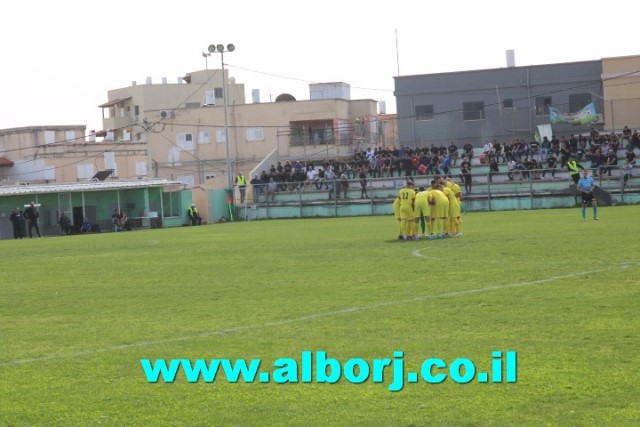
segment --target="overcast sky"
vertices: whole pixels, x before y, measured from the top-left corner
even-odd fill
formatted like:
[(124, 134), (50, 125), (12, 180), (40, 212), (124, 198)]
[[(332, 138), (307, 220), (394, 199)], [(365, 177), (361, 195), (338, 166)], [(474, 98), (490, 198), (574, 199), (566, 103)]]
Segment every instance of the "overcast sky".
[[(341, 81), (350, 84), (352, 99), (367, 98), (386, 101), (388, 114), (396, 112), (393, 76), (429, 73), (506, 67), (506, 50), (513, 49), (517, 66), (579, 61), (640, 54), (640, 3), (632, 0), (507, 2), (494, 0), (476, 1), (361, 1), (357, 0), (289, 1), (281, 0), (183, 1), (115, 0), (100, 2), (81, 0), (5, 2), (1, 6), (0, 129), (37, 125), (87, 125), (87, 131), (102, 129), (102, 112), (97, 106), (107, 101), (109, 90), (130, 86), (133, 80), (142, 85), (149, 76), (158, 84), (164, 76), (171, 84), (186, 73), (206, 68), (203, 53), (210, 44), (235, 43), (236, 51), (224, 56), (232, 77), (245, 85), (247, 102), (251, 102), (251, 89), (259, 89), (263, 103), (286, 91), (299, 99), (309, 99), (308, 83)], [(208, 68), (220, 68), (220, 54), (208, 57)]]

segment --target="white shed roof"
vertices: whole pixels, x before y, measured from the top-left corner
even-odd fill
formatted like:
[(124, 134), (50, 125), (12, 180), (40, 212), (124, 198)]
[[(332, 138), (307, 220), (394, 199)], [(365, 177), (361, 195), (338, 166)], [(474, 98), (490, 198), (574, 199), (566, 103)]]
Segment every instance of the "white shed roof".
[(89, 182), (73, 183), (44, 184), (28, 185), (18, 185), (0, 186), (0, 196), (57, 193), (95, 191), (107, 191), (114, 190), (172, 186), (184, 186), (184, 183), (177, 181), (169, 181), (165, 179), (143, 179), (139, 180), (117, 181), (93, 181)]

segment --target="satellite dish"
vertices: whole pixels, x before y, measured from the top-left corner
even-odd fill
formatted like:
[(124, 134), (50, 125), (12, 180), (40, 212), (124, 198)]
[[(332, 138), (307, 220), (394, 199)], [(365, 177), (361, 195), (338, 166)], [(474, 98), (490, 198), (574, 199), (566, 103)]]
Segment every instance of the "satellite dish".
[(164, 109), (163, 111), (161, 111), (160, 115), (162, 118), (166, 118), (168, 114), (167, 113)]
[(231, 84), (235, 84), (236, 82), (236, 81), (235, 77), (231, 76), (229, 79), (229, 83)]

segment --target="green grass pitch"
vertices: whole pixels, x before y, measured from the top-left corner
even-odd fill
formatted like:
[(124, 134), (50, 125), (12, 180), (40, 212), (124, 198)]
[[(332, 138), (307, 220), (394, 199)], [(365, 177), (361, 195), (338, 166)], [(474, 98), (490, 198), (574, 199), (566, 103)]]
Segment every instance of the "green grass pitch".
[[(639, 206), (600, 208), (600, 221), (581, 221), (579, 209), (471, 213), (464, 216), (464, 237), (431, 241), (397, 242), (397, 225), (392, 216), (268, 221), (0, 242), (2, 261), (0, 293), (0, 426), (47, 425), (65, 426), (324, 425), (350, 426), (497, 425), (623, 426), (640, 424), (640, 309)], [(389, 391), (388, 382), (353, 384), (343, 379), (337, 383), (228, 383), (220, 373), (216, 381), (191, 383), (179, 375), (173, 383), (148, 383), (140, 359), (261, 359), (264, 367), (279, 358), (299, 358), (304, 351), (323, 351), (336, 360), (393, 358), (393, 351), (403, 351), (406, 370), (417, 370), (424, 359), (436, 357), (449, 362), (461, 357), (474, 361), (479, 370), (489, 370), (492, 350), (517, 351), (517, 383), (458, 384), (448, 379), (440, 384), (414, 383), (397, 392)]]

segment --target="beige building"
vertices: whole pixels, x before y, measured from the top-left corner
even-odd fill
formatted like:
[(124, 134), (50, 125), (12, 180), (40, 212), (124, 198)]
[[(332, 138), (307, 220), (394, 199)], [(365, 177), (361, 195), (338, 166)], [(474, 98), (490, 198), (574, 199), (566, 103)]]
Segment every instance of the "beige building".
[(226, 188), (228, 180), (227, 153), (228, 147), (232, 177), (240, 172), (249, 177), (255, 168), (269, 169), (270, 165), (284, 160), (313, 160), (351, 156), (356, 149), (365, 149), (377, 143), (377, 101), (363, 100), (325, 99), (327, 100), (279, 101), (273, 103), (236, 105), (228, 107), (228, 141), (224, 124), (224, 109), (219, 107), (178, 109), (170, 119), (161, 120), (158, 111), (148, 114), (162, 124), (160, 132), (149, 134), (154, 172), (159, 177), (168, 177), (192, 185), (204, 185), (215, 188)]
[(139, 143), (122, 146), (112, 141), (97, 142), (90, 138), (86, 140), (86, 126), (76, 125), (68, 126), (37, 126), (14, 128), (0, 130), (0, 155), (4, 160), (4, 167), (0, 168), (0, 179), (3, 184), (67, 182), (87, 181), (93, 178), (95, 174), (106, 169), (114, 169), (112, 175), (128, 178), (135, 175), (137, 159), (144, 162), (147, 144)]
[(176, 83), (165, 82), (154, 84), (148, 80), (143, 86), (133, 82), (130, 87), (108, 91), (109, 101), (102, 104), (104, 130), (97, 132), (95, 136), (127, 146), (149, 141), (150, 150), (146, 159), (136, 158), (136, 168), (132, 176), (147, 176), (147, 168), (151, 168), (151, 177), (167, 177), (181, 181), (190, 186), (205, 186), (211, 188), (227, 188), (229, 179), (239, 172), (249, 176), (253, 170), (266, 164), (288, 159), (301, 160), (351, 156), (355, 150), (378, 145), (394, 145), (397, 133), (394, 115), (384, 115), (384, 119), (378, 121), (378, 102), (373, 100), (350, 100), (350, 86), (342, 82), (315, 84), (310, 85), (309, 100), (298, 101), (289, 94), (280, 94), (274, 102), (259, 103), (259, 94), (254, 93), (253, 103), (245, 103), (244, 85), (236, 83), (234, 77), (228, 77), (227, 120), (225, 121), (223, 70), (203, 70), (188, 74)]
[[(143, 85), (133, 81), (131, 86), (112, 90), (108, 92), (108, 101), (98, 106), (102, 109), (103, 125), (103, 130), (97, 132), (97, 136), (107, 140), (124, 142), (137, 141), (145, 141), (145, 131), (155, 132), (158, 130), (150, 127), (144, 122), (148, 111), (157, 111), (161, 115), (160, 119), (174, 119), (175, 110), (223, 105), (223, 70), (203, 70), (187, 74), (183, 77), (178, 77), (175, 83), (169, 83), (167, 78), (162, 78), (162, 82), (154, 84), (151, 78), (147, 78)], [(244, 84), (236, 84), (232, 77), (227, 86), (229, 95), (227, 99), (229, 105), (245, 104)], [(228, 74), (226, 69), (224, 75)]]
[(626, 126), (632, 129), (640, 129), (640, 56), (625, 56), (627, 57), (602, 58), (603, 73), (602, 78), (603, 85), (605, 130), (620, 130)]

